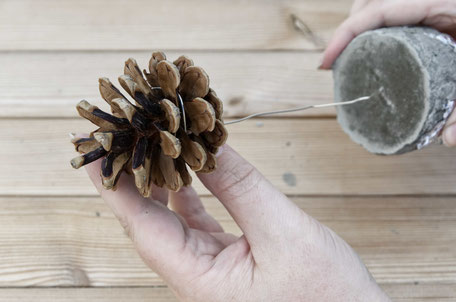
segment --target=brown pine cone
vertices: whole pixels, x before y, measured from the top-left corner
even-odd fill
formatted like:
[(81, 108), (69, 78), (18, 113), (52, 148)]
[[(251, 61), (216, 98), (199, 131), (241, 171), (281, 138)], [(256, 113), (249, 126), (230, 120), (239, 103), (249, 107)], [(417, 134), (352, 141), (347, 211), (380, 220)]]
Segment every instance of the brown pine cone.
[(130, 58), (125, 62), (124, 75), (119, 77), (120, 84), (135, 101), (135, 106), (106, 78), (99, 78), (99, 87), (102, 98), (111, 106), (112, 115), (103, 111), (84, 100), (77, 104), (78, 114), (100, 127), (91, 133), (89, 138), (79, 138), (72, 141), (77, 151), (83, 154), (71, 160), (71, 165), (77, 169), (104, 156), (101, 171), (102, 182), (105, 188), (114, 190), (119, 177), (123, 170), (134, 174), (136, 186), (143, 196), (150, 196), (151, 182), (159, 187), (166, 186), (169, 190), (177, 191), (183, 186), (190, 185), (192, 180), (186, 167), (187, 165), (194, 171), (208, 173), (217, 168), (215, 154), (218, 148), (224, 144), (227, 138), (227, 132), (222, 121), (223, 105), (213, 90), (209, 88), (209, 78), (202, 68), (193, 66), (193, 60), (181, 55), (174, 63), (167, 61), (164, 52), (154, 52), (149, 63), (149, 73), (144, 70), (145, 80), (135, 60)]

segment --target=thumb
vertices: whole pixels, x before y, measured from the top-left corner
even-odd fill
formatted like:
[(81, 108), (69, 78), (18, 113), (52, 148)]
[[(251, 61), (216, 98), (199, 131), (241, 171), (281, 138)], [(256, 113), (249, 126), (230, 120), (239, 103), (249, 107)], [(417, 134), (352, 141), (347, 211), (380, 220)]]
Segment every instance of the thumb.
[(456, 146), (456, 123), (453, 123), (445, 128), (445, 129), (442, 136), (444, 144), (449, 147), (453, 147)]
[(211, 174), (205, 174), (199, 173), (198, 176), (202, 182), (223, 204), (244, 233), (253, 250), (268, 250), (272, 242), (276, 243), (283, 238), (283, 233), (297, 228), (302, 218), (302, 212), (297, 206), (278, 190), (253, 166), (227, 145), (225, 145), (217, 159), (218, 168)]
[(449, 147), (453, 147), (456, 146), (456, 111), (455, 109), (447, 122), (447, 124), (443, 132), (442, 137), (444, 144)]

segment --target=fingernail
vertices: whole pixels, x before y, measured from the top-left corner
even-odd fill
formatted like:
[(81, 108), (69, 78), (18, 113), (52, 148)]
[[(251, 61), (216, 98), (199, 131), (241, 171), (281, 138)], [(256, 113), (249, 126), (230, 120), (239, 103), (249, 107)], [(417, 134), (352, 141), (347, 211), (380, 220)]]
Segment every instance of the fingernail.
[(456, 146), (456, 123), (454, 123), (446, 128), (444, 131), (443, 136), (443, 141), (446, 146), (451, 147)]
[(327, 71), (328, 70), (332, 70), (332, 66), (328, 67), (330, 68), (324, 66), (323, 62), (320, 66), (319, 64), (318, 70), (323, 70)]
[(71, 132), (69, 134), (70, 139), (74, 139), (76, 135), (75, 133)]

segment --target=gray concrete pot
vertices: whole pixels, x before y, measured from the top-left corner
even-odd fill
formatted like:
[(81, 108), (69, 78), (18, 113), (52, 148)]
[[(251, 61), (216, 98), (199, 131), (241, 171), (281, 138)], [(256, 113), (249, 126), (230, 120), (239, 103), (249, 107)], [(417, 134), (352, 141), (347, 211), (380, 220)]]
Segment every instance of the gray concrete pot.
[(337, 111), (339, 123), (352, 140), (360, 144), (372, 153), (383, 154), (399, 154), (420, 149), (435, 140), (439, 135), (449, 115), (453, 110), (456, 97), (456, 45), (450, 37), (435, 30), (424, 27), (393, 27), (370, 31), (360, 35), (351, 42), (334, 64), (333, 71), (335, 90), (335, 98), (338, 102), (351, 100), (362, 96), (371, 95), (383, 87), (382, 92), (374, 95), (372, 99), (352, 105), (338, 107)]

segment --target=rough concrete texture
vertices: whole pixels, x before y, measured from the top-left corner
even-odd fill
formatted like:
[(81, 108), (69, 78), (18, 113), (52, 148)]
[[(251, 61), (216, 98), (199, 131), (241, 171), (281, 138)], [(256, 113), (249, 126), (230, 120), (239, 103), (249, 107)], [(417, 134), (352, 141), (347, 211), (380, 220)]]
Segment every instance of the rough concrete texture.
[(383, 91), (374, 95), (370, 100), (352, 105), (338, 107), (338, 121), (346, 133), (356, 142), (365, 147), (368, 151), (379, 154), (398, 154), (416, 150), (421, 141), (443, 120), (450, 101), (456, 99), (456, 49), (447, 39), (448, 37), (433, 29), (422, 27), (392, 27), (367, 32), (354, 39), (344, 51), (333, 66), (335, 86), (335, 97), (338, 102), (351, 100), (362, 96), (371, 95), (383, 87)]

